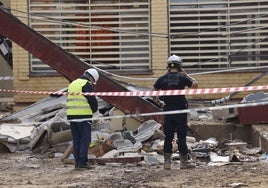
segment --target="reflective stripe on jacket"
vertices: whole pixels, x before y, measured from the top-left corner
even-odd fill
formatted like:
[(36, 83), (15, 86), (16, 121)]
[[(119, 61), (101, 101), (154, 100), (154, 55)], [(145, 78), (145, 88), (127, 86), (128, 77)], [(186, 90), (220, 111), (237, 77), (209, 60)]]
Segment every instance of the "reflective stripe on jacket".
[[(71, 116), (75, 115), (79, 115), (83, 116), (88, 115), (92, 115), (93, 113), (89, 103), (88, 102), (86, 98), (82, 95), (74, 95), (68, 94), (67, 99), (67, 108), (66, 112), (67, 116), (71, 115)], [(84, 85), (88, 82), (87, 80), (78, 78), (76, 80), (69, 84), (68, 89), (68, 93), (79, 92), (83, 93), (82, 92), (82, 89)]]

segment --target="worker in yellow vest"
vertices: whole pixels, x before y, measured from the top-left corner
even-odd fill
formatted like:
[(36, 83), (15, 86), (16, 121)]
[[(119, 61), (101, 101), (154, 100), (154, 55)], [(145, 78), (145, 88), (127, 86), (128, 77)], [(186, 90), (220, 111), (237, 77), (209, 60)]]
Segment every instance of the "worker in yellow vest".
[(77, 93), (94, 92), (94, 88), (93, 85), (98, 81), (99, 77), (97, 70), (91, 68), (87, 69), (81, 77), (71, 82), (68, 87), (67, 106), (66, 115), (67, 113), (67, 118), (70, 122), (72, 136), (73, 142), (73, 148), (75, 163), (75, 169), (79, 170), (84, 169), (89, 169), (93, 167), (88, 164), (88, 153), (89, 147), (91, 140), (91, 123), (90, 118), (92, 118), (94, 112), (98, 111), (98, 104), (95, 96), (90, 96), (79, 94)]

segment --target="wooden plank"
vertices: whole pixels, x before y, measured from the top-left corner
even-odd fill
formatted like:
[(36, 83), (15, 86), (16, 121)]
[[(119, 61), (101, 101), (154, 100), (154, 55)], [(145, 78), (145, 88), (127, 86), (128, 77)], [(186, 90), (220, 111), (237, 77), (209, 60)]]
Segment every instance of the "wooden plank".
[[(131, 163), (137, 163), (144, 160), (144, 157), (142, 156), (139, 156), (135, 157), (125, 157), (109, 158), (90, 158), (89, 161), (90, 164), (101, 164), (103, 165), (107, 163), (124, 163), (122, 164)], [(65, 164), (74, 164), (74, 159), (63, 158), (62, 161)]]

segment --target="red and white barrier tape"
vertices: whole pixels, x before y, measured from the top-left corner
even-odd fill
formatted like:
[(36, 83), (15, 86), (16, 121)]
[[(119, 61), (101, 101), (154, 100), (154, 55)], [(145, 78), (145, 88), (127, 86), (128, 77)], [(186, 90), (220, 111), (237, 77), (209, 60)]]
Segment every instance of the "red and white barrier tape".
[[(117, 92), (94, 92), (78, 93), (80, 92), (74, 93), (70, 93), (68, 94), (75, 95), (82, 95), (80, 94), (87, 96), (160, 96), (181, 95), (193, 95), (208, 94), (229, 93), (236, 92), (255, 91), (264, 90), (268, 90), (268, 85), (264, 85), (262, 86), (252, 86), (238, 87), (218, 88), (212, 88), (194, 89), (174, 90), (169, 90), (149, 91), (137, 91)], [(24, 94), (36, 94), (57, 95), (66, 95), (69, 93), (67, 92), (58, 92), (38, 91), (32, 91), (18, 90), (0, 89), (0, 92), (8, 92)]]

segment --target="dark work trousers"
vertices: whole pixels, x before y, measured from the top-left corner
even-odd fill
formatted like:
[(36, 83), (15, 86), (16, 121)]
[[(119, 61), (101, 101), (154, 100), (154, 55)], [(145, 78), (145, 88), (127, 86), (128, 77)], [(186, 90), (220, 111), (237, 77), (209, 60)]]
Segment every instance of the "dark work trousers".
[(177, 143), (179, 152), (183, 154), (187, 154), (188, 152), (188, 150), (186, 142), (186, 138), (188, 130), (187, 119), (187, 115), (186, 113), (184, 114), (177, 114), (167, 115), (165, 116), (164, 127), (165, 140), (164, 145), (164, 152), (167, 153), (172, 153), (172, 140), (173, 142), (175, 131), (177, 134), (177, 139), (178, 137)]
[(88, 163), (88, 155), (89, 145), (91, 141), (91, 123), (87, 121), (82, 121), (84, 122), (70, 122), (71, 127), (71, 131), (72, 135), (73, 143), (74, 156), (76, 165), (83, 165), (87, 163)]

